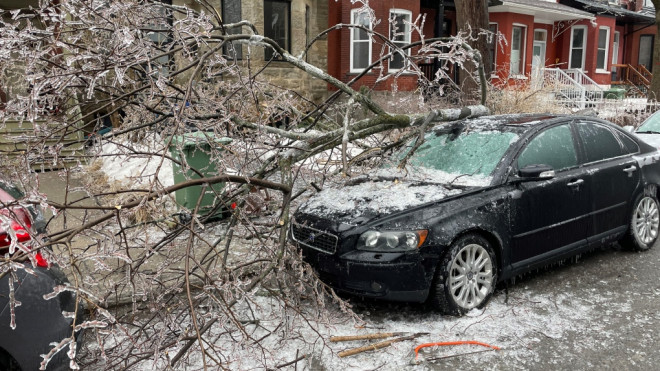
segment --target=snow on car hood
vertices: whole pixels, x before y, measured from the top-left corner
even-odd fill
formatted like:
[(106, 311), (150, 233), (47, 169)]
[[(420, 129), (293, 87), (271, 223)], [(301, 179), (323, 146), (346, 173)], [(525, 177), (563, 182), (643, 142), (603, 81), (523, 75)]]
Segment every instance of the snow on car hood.
[(392, 169), (383, 169), (365, 176), (357, 177), (347, 182), (345, 186), (340, 188), (326, 188), (314, 196), (298, 210), (308, 214), (338, 218), (337, 221), (346, 221), (360, 217), (372, 218), (382, 214), (388, 214), (424, 204), (441, 200), (449, 196), (460, 194), (467, 188), (486, 186), (490, 184), (490, 177), (461, 176), (432, 170), (428, 172), (421, 172), (417, 168), (414, 176), (410, 174), (403, 176), (405, 172)]

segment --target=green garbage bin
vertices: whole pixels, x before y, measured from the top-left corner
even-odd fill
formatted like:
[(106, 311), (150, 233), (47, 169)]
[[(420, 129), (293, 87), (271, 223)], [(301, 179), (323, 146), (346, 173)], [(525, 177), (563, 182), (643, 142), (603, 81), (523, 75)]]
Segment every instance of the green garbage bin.
[[(217, 167), (210, 161), (211, 145), (214, 144), (216, 150), (222, 151), (224, 145), (231, 143), (232, 139), (226, 137), (216, 138), (214, 133), (198, 131), (172, 137), (169, 148), (172, 158), (181, 161), (184, 157), (189, 167), (196, 169), (206, 177), (210, 177), (218, 175)], [(204, 215), (211, 211), (219, 202), (216, 193), (220, 193), (224, 187), (225, 183), (216, 183), (207, 187), (200, 201), (200, 195), (204, 186), (196, 186), (188, 187), (175, 191), (175, 198), (180, 207), (193, 211), (199, 200), (200, 204), (198, 214)], [(190, 169), (184, 171), (179, 164), (173, 162), (173, 173), (174, 183), (178, 184), (191, 179), (200, 179), (199, 175)], [(219, 209), (213, 217), (221, 217), (223, 209)]]
[(625, 96), (626, 90), (622, 88), (611, 88), (607, 90), (606, 89), (604, 96), (604, 98), (609, 99), (623, 99)]

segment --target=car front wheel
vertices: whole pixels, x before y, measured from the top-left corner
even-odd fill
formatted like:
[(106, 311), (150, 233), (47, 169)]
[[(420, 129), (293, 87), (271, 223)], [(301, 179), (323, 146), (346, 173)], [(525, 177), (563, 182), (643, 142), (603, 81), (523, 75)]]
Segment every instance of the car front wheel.
[(636, 201), (631, 218), (628, 232), (621, 242), (623, 246), (636, 251), (642, 251), (650, 249), (657, 240), (660, 226), (660, 214), (657, 197), (647, 194), (642, 194)]
[(485, 305), (493, 293), (497, 280), (497, 269), (494, 251), (489, 242), (484, 238), (478, 235), (470, 234), (457, 239), (450, 247), (437, 269), (429, 300), (435, 308), (446, 314), (461, 315), (474, 308), (479, 308)]

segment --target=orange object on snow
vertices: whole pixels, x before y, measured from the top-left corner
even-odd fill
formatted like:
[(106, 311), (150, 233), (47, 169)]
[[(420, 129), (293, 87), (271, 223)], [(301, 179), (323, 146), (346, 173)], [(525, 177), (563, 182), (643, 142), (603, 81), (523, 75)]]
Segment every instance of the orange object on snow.
[(491, 348), (495, 350), (499, 350), (499, 347), (480, 342), (476, 341), (454, 341), (450, 342), (446, 342), (426, 343), (418, 345), (414, 350), (415, 354), (415, 359), (417, 359), (419, 350), (427, 347), (438, 346), (442, 346), (465, 345), (477, 345)]

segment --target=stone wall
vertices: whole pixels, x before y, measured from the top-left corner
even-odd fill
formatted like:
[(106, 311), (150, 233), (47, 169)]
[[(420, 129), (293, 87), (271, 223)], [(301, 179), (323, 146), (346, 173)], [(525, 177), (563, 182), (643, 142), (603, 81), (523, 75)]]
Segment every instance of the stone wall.
[[(290, 0), (291, 10), (291, 55), (300, 56), (304, 50), (308, 38), (312, 39), (328, 27), (328, 0)], [(323, 100), (328, 95), (327, 84), (284, 62), (278, 61), (271, 61), (268, 67), (260, 75), (273, 85), (284, 88), (294, 90), (305, 98), (315, 102)], [(260, 34), (264, 34), (264, 0), (247, 0), (241, 2), (242, 19), (253, 23)], [(327, 36), (316, 41), (307, 53), (306, 61), (327, 72), (327, 57), (328, 49)], [(242, 45), (243, 60), (237, 61), (240, 66), (247, 67), (249, 61), (252, 71), (257, 71), (266, 64), (263, 48)], [(174, 4), (180, 6), (184, 5), (198, 11), (201, 10), (198, 4), (191, 0), (175, 0)], [(306, 16), (306, 6), (310, 13), (309, 36), (305, 34)], [(222, 9), (221, 0), (211, 0), (210, 2), (221, 15)], [(182, 74), (179, 78), (188, 80), (189, 74)], [(248, 32), (248, 28), (244, 27), (244, 32)]]
[[(306, 43), (305, 27), (306, 21), (305, 16), (307, 6), (310, 13), (309, 38), (313, 38), (327, 28), (328, 22), (328, 2), (321, 0), (291, 0), (291, 54), (299, 57), (304, 50)], [(272, 61), (264, 73), (271, 83), (278, 86), (296, 91), (306, 98), (318, 102), (327, 96), (327, 85), (323, 82), (284, 62)], [(250, 0), (241, 2), (243, 19), (252, 21), (261, 34), (264, 29), (264, 11), (263, 0)], [(315, 42), (309, 50), (306, 61), (327, 72), (327, 37), (323, 37)], [(250, 62), (255, 69), (262, 66), (266, 63), (263, 49), (251, 47), (250, 52)], [(247, 46), (243, 46), (243, 55), (248, 57)]]

